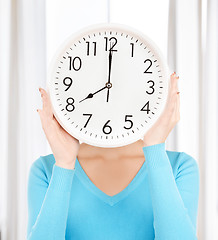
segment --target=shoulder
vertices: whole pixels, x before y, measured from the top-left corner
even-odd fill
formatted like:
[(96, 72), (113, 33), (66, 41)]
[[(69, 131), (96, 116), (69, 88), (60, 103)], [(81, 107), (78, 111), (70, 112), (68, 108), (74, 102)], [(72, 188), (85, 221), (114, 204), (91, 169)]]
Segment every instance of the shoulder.
[(50, 180), (52, 174), (53, 166), (55, 163), (55, 159), (53, 154), (49, 154), (47, 155), (43, 155), (36, 159), (32, 164), (30, 168), (29, 175), (29, 181), (32, 179), (40, 179), (45, 181), (48, 183)]
[(172, 151), (166, 150), (166, 152), (170, 161), (173, 171), (175, 177), (177, 178), (183, 176), (187, 174), (195, 175), (198, 179), (199, 171), (199, 169), (198, 164), (195, 158), (189, 154), (185, 152)]

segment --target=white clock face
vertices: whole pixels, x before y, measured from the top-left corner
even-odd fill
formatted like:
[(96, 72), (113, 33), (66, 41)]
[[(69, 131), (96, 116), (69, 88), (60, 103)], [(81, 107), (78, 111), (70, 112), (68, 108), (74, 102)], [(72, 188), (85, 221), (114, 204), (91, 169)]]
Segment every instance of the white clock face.
[(48, 78), (47, 86), (53, 108), (54, 115), (65, 130), (81, 141), (94, 146), (105, 147), (117, 147), (126, 145), (134, 142), (140, 139), (159, 117), (165, 105), (168, 92), (168, 70), (164, 60), (157, 46), (149, 39), (141, 33), (126, 26), (115, 24), (100, 24), (88, 28), (69, 38), (60, 48), (53, 60)]

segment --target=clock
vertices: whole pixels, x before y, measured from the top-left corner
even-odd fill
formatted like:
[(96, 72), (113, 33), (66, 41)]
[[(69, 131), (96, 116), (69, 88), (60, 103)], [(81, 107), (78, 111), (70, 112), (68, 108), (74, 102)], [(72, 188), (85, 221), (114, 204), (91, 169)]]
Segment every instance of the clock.
[(169, 70), (165, 60), (160, 50), (152, 40), (141, 32), (133, 28), (126, 25), (114, 23), (101, 23), (86, 27), (67, 38), (57, 51), (50, 64), (47, 79), (46, 87), (51, 100), (54, 115), (62, 127), (71, 135), (81, 141), (93, 146), (111, 148), (124, 146), (143, 138), (144, 134), (155, 122), (163, 111), (167, 100), (169, 81)]

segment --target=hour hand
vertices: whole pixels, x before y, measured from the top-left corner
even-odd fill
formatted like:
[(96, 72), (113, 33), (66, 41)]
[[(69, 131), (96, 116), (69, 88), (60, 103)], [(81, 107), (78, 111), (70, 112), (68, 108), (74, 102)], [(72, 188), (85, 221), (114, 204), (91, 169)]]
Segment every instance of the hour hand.
[(84, 101), (86, 99), (93, 98), (94, 95), (99, 92), (108, 87), (107, 86), (106, 84), (105, 87), (102, 88), (94, 93), (89, 93), (87, 97), (79, 101), (80, 102)]
[(79, 103), (85, 100), (86, 99), (94, 97), (93, 96), (93, 94), (91, 92), (87, 97), (79, 101)]

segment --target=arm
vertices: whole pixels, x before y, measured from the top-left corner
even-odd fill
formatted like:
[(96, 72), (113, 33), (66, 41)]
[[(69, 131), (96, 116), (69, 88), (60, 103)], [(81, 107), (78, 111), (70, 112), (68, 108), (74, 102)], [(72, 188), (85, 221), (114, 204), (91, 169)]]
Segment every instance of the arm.
[(165, 149), (165, 143), (166, 142), (143, 147), (143, 151), (145, 156), (148, 169), (148, 178), (154, 217), (154, 221), (155, 239), (160, 240), (193, 240), (197, 239), (196, 234), (196, 224), (199, 190), (199, 170), (196, 161), (189, 155), (183, 152), (178, 156), (179, 165), (177, 175), (174, 177), (171, 165)]
[(71, 186), (75, 171), (75, 169), (66, 169), (58, 166), (54, 164), (51, 177), (50, 182), (48, 182), (42, 163), (40, 158), (33, 163), (30, 170), (28, 184), (28, 222), (27, 239), (30, 240), (65, 240), (65, 234), (68, 212)]

